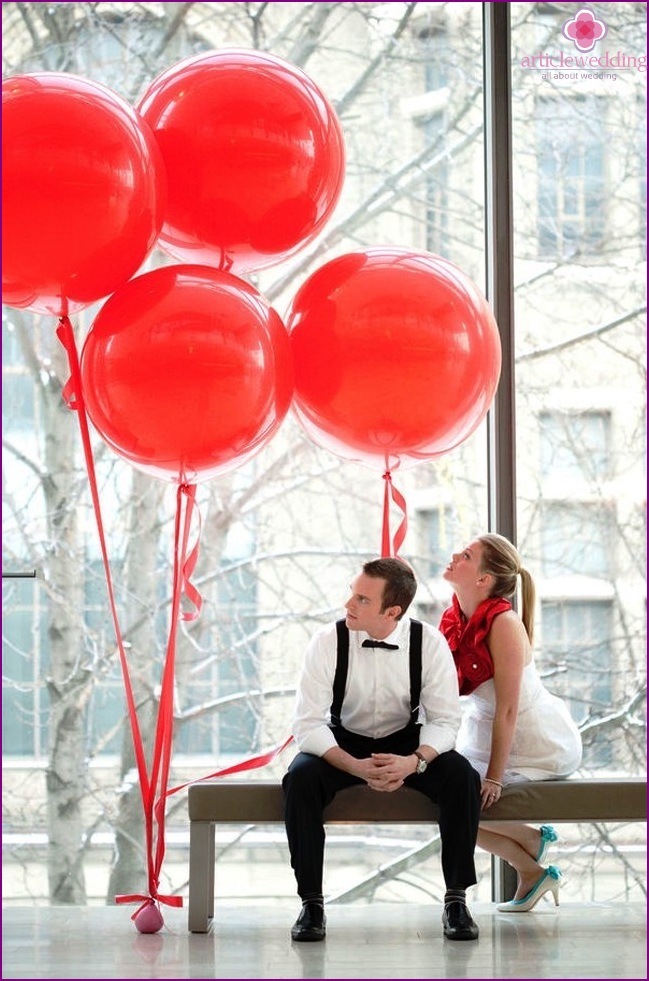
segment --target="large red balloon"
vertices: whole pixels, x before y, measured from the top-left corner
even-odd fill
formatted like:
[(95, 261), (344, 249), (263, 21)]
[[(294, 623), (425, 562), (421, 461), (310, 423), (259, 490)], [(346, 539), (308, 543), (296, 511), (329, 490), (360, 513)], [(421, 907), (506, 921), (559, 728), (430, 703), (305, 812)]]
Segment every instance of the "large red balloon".
[(289, 336), (280, 317), (253, 286), (228, 273), (202, 266), (185, 265), (162, 268), (136, 277), (109, 298), (92, 324), (81, 353), (82, 389), (89, 417), (101, 436), (116, 452), (144, 471), (180, 483), (193, 483), (233, 469), (255, 454), (275, 433), (289, 409), (293, 390), (293, 375)]
[(486, 300), (472, 282), (455, 265), (435, 255), (387, 247), (344, 255), (323, 265), (304, 284), (293, 301), (287, 319), (295, 360), (295, 414), (314, 441), (340, 456), (389, 470), (429, 459), (458, 445), (474, 431), (489, 409), (500, 376), (501, 350), (497, 326)]
[(155, 244), (162, 222), (166, 191), (164, 170), (157, 145), (148, 126), (128, 103), (103, 85), (70, 74), (49, 72), (9, 77), (2, 84), (2, 301), (8, 305), (63, 317), (106, 297), (136, 273)]
[(203, 262), (236, 272), (267, 267), (287, 258), (316, 236), (330, 216), (339, 197), (344, 179), (344, 146), (341, 128), (333, 109), (315, 83), (297, 67), (277, 57), (254, 50), (229, 49), (202, 54), (177, 63), (154, 80), (139, 102), (139, 109), (155, 133), (165, 162), (169, 183), (168, 207), (160, 240), (161, 247), (176, 259), (189, 262)]

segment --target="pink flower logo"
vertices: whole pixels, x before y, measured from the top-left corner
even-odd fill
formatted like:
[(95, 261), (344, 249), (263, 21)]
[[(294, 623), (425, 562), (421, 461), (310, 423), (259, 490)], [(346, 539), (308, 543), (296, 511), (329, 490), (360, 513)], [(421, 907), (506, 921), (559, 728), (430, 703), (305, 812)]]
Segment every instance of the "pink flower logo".
[(579, 51), (585, 53), (592, 51), (597, 41), (601, 40), (607, 34), (607, 27), (603, 21), (598, 20), (591, 8), (584, 7), (578, 11), (575, 17), (565, 22), (562, 28), (562, 33), (565, 38), (572, 40)]

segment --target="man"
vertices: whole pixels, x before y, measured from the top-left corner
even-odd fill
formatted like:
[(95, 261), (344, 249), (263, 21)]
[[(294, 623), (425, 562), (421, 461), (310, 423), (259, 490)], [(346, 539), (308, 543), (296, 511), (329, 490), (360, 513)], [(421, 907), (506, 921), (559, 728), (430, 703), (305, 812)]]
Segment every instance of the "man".
[(442, 929), (449, 940), (474, 940), (479, 932), (466, 905), (465, 889), (476, 882), (474, 855), (480, 808), (480, 782), (477, 772), (453, 748), (461, 719), (457, 675), (449, 647), (438, 629), (404, 617), (418, 587), (412, 570), (399, 558), (383, 558), (367, 562), (351, 584), (351, 595), (345, 606), (346, 618), (317, 630), (308, 646), (297, 692), (293, 733), (299, 751), (284, 777), (285, 821), (290, 853), (302, 909), (290, 933), (294, 941), (322, 941), (326, 934), (323, 893), (324, 832), (322, 811), (340, 789), (364, 782), (376, 792), (394, 792), (405, 784), (420, 791), (439, 806), (442, 868), (446, 886)]

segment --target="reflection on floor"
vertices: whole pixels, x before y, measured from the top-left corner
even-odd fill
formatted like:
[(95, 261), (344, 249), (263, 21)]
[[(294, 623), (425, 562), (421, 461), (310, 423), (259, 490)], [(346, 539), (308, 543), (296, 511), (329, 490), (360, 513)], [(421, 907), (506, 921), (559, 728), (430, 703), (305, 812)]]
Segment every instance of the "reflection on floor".
[(217, 909), (213, 931), (204, 935), (187, 933), (185, 910), (164, 910), (165, 928), (159, 934), (141, 935), (134, 928), (128, 907), (4, 907), (3, 912), (3, 979), (123, 978), (316, 979), (551, 978), (628, 979), (647, 978), (646, 943), (646, 907), (639, 903), (563, 904), (557, 909), (544, 899), (531, 914), (499, 914), (492, 904), (473, 904), (471, 910), (482, 931), (477, 942), (448, 942), (442, 936), (439, 907), (406, 904), (333, 906), (328, 909), (328, 938), (322, 943), (292, 944), (288, 933), (298, 909), (277, 907), (223, 906)]

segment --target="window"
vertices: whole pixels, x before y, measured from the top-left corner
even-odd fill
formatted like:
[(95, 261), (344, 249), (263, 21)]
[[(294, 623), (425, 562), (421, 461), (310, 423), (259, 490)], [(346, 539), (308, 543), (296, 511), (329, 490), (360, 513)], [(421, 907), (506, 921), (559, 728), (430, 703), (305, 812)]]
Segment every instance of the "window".
[(610, 438), (611, 420), (609, 412), (596, 411), (569, 413), (547, 411), (540, 414), (540, 433), (541, 473), (544, 478), (557, 478), (564, 482), (564, 487), (568, 482), (586, 480), (600, 480), (609, 476), (610, 458)]
[(48, 743), (48, 700), (46, 690), (48, 638), (46, 630), (42, 630), (41, 618), (45, 615), (38, 602), (39, 592), (33, 579), (3, 579), (3, 680), (2, 717), (3, 753), (10, 756), (41, 757), (46, 754)]
[(439, 106), (445, 106), (447, 96), (441, 91), (448, 86), (451, 53), (448, 34), (445, 28), (439, 24), (426, 26), (418, 35), (419, 49), (423, 67), (423, 90), (432, 96), (434, 101), (420, 122), (424, 144), (429, 146), (437, 159), (433, 167), (428, 170), (424, 186), (425, 228), (424, 249), (436, 254), (448, 256), (448, 195), (449, 185), (448, 158), (442, 152), (448, 136), (448, 121), (446, 112)]
[(536, 135), (538, 151), (538, 231), (540, 255), (549, 258), (568, 258), (580, 254), (588, 255), (597, 252), (605, 237), (604, 136), (602, 121), (603, 107), (597, 98), (574, 98), (561, 100), (541, 99), (536, 103)]
[(543, 573), (549, 577), (576, 575), (610, 579), (614, 565), (611, 552), (613, 539), (612, 528), (612, 514), (606, 506), (569, 502), (555, 502), (542, 504), (541, 520)]
[[(222, 753), (240, 754), (242, 746), (258, 746), (263, 735), (260, 731), (261, 710), (255, 708), (256, 696), (249, 693), (259, 690), (260, 684), (258, 654), (254, 639), (257, 609), (256, 582), (248, 564), (239, 567), (235, 566), (218, 578), (214, 627), (195, 640), (204, 657), (197, 659), (197, 669), (191, 668), (183, 686), (181, 697), (185, 705), (199, 708), (190, 719), (177, 729), (175, 745), (177, 751), (192, 754), (205, 753), (215, 757)], [(226, 699), (231, 694), (232, 701), (202, 712), (200, 708), (218, 699)]]
[(422, 546), (427, 559), (424, 575), (428, 578), (437, 578), (441, 576), (449, 561), (452, 551), (460, 546), (460, 525), (455, 511), (449, 505), (418, 510), (416, 519), (417, 523), (418, 539)]
[[(223, 580), (221, 591), (223, 617), (221, 643), (230, 649), (230, 656), (219, 663), (219, 691), (220, 695), (243, 693), (247, 696), (219, 713), (218, 729), (219, 733), (219, 747), (221, 752), (241, 753), (241, 745), (259, 745), (259, 726), (260, 712), (254, 710), (253, 699), (246, 694), (253, 690), (258, 690), (260, 684), (257, 651), (254, 639), (257, 614), (256, 581), (248, 564), (236, 569)], [(250, 739), (252, 733), (256, 733), (256, 738)]]
[[(448, 194), (449, 180), (447, 159), (443, 156), (428, 174), (425, 184), (425, 247), (427, 251), (448, 257)], [(425, 141), (434, 147), (441, 147), (443, 141), (446, 137), (446, 121), (443, 114), (436, 114), (425, 122), (423, 126)]]
[(24, 364), (15, 329), (10, 320), (3, 312), (3, 328), (2, 332), (3, 350), (2, 397), (2, 410), (6, 437), (14, 441), (19, 435), (34, 434), (40, 421), (38, 415), (37, 395), (31, 374)]
[(425, 91), (429, 92), (444, 88), (448, 83), (449, 40), (445, 28), (441, 26), (430, 26), (421, 31), (419, 35), (420, 48), (423, 65)]
[[(611, 659), (612, 641), (612, 604), (607, 601), (544, 601), (541, 608), (541, 621), (543, 644), (539, 667), (549, 689), (567, 700), (572, 715), (577, 723), (606, 715), (613, 703)], [(612, 761), (612, 745), (601, 732), (591, 745), (585, 745), (583, 765), (589, 767), (608, 766)], [(580, 686), (575, 685), (575, 678), (581, 679)]]

